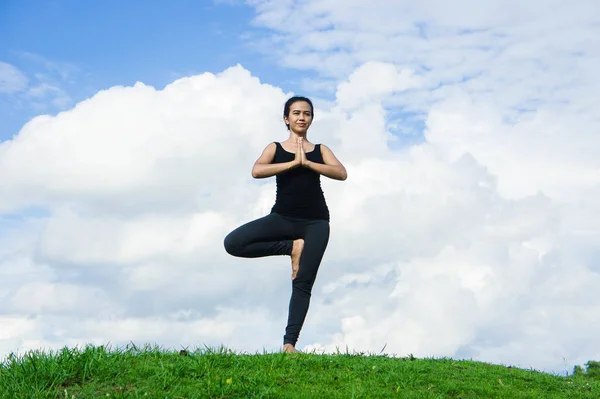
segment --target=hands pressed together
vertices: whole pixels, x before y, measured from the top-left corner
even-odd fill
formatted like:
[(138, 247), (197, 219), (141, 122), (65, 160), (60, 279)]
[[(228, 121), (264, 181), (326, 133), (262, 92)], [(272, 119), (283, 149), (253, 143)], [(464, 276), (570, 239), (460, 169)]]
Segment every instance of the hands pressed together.
[(296, 164), (296, 166), (308, 167), (308, 166), (310, 162), (307, 158), (303, 146), (303, 139), (304, 138), (300, 137), (297, 140), (297, 148), (294, 161)]

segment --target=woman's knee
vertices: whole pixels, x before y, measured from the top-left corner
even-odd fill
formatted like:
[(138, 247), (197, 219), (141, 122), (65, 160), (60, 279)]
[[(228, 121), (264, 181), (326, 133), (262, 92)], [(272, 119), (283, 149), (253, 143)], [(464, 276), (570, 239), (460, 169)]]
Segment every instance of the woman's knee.
[(236, 256), (235, 255), (240, 252), (239, 251), (240, 246), (238, 241), (234, 232), (230, 232), (225, 238), (223, 243), (225, 249), (228, 254)]
[(310, 298), (314, 282), (314, 278), (307, 276), (300, 276), (300, 274), (292, 281), (293, 290), (300, 294), (301, 296)]

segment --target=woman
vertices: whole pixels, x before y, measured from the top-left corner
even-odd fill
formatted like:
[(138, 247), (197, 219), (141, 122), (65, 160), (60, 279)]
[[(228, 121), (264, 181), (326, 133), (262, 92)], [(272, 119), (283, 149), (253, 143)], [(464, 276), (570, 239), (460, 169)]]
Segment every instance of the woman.
[(295, 346), (309, 307), (311, 292), (320, 264), (328, 243), (330, 230), (329, 221), (329, 212), (320, 183), (320, 175), (339, 180), (347, 180), (347, 171), (326, 145), (314, 144), (307, 139), (307, 132), (313, 120), (314, 114), (313, 103), (306, 97), (292, 97), (285, 104), (283, 118), (289, 132), (289, 137), (286, 141), (270, 143), (263, 151), (252, 168), (252, 176), (257, 179), (276, 176), (276, 200), (270, 214), (245, 224), (230, 233), (224, 240), (225, 251), (234, 256), (250, 258), (279, 255), (291, 256), (292, 272), (292, 292), (289, 308), (288, 321), (283, 341), (283, 352), (297, 352)]

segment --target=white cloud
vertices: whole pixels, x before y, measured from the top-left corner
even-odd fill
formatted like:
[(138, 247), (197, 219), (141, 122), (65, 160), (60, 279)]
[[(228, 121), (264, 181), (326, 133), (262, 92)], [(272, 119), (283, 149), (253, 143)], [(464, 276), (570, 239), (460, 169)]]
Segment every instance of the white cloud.
[[(293, 3), (300, 11), (291, 13), (292, 3), (257, 1), (258, 22), (303, 39), (311, 26), (330, 30), (311, 34), (290, 56), (306, 55), (304, 67), (329, 69), (335, 77), (336, 99), (328, 109), (318, 107), (309, 139), (329, 144), (349, 170), (347, 182), (322, 180), (332, 215), (332, 237), (316, 283), (300, 347), (332, 350), (336, 347), (404, 355), (464, 357), (556, 371), (571, 371), (573, 366), (598, 357), (600, 329), (598, 243), (600, 237), (597, 120), (592, 93), (598, 84), (579, 57), (595, 62), (584, 18), (580, 30), (563, 32), (566, 38), (538, 37), (555, 13), (536, 14), (530, 6), (515, 11), (512, 2), (490, 14), (500, 3), (472, 3), (476, 18), (449, 7), (357, 2), (358, 10), (330, 1)], [(258, 351), (280, 345), (290, 292), (289, 258), (239, 259), (225, 255), (221, 240), (232, 228), (268, 212), (274, 197), (274, 181), (252, 181), (249, 168), (267, 143), (288, 137), (280, 115), (287, 95), (277, 88), (262, 84), (239, 65), (218, 75), (206, 74), (180, 79), (160, 91), (142, 84), (110, 88), (54, 117), (39, 117), (28, 123), (14, 140), (0, 143), (0, 210), (15, 215), (31, 206), (46, 209), (48, 216), (23, 218), (17, 227), (10, 225), (0, 246), (1, 323), (10, 326), (0, 334), (0, 351), (92, 341), (98, 343), (156, 342), (161, 345), (225, 344), (237, 350)], [(388, 123), (397, 108), (422, 111), (426, 126), (421, 143), (391, 149), (401, 138), (392, 136)], [(572, 47), (581, 54), (556, 61), (548, 55), (578, 37)], [(565, 9), (557, 2), (566, 21), (574, 21), (582, 9)], [(427, 21), (423, 40), (411, 22)], [(465, 27), (482, 30), (458, 34)]]
[(339, 84), (336, 93), (336, 99), (338, 104), (344, 108), (353, 108), (365, 103), (382, 100), (391, 94), (409, 89), (420, 85), (419, 78), (414, 76), (413, 72), (409, 70), (404, 70), (392, 64), (377, 62), (367, 62), (359, 67), (349, 76), (348, 80)]
[(321, 76), (341, 81), (364, 63), (375, 61), (393, 63), (404, 69), (418, 71), (423, 81), (421, 92), (397, 96), (397, 103), (407, 108), (426, 112), (431, 102), (445, 96), (445, 87), (466, 88), (479, 101), (491, 102), (503, 106), (502, 113), (511, 113), (513, 107), (530, 108), (541, 101), (566, 107), (584, 105), (589, 97), (600, 88), (594, 71), (600, 67), (600, 55), (597, 40), (600, 36), (598, 3), (592, 0), (574, 3), (564, 0), (554, 0), (551, 5), (537, 0), (526, 5), (515, 1), (493, 1), (479, 2), (467, 0), (452, 4), (438, 0), (414, 3), (384, 1), (368, 2), (356, 1), (342, 5), (336, 0), (310, 0), (294, 4), (270, 0), (247, 1), (257, 9), (255, 24), (274, 30), (271, 46), (263, 43), (264, 51), (277, 54), (283, 65), (292, 68), (313, 70)]
[(30, 88), (27, 92), (27, 97), (33, 101), (35, 106), (39, 108), (44, 109), (50, 104), (59, 109), (64, 109), (73, 102), (69, 95), (60, 88), (54, 85), (47, 83), (42, 83), (38, 85)]
[(36, 113), (51, 113), (64, 110), (74, 104), (71, 94), (74, 84), (81, 85), (80, 76), (82, 71), (73, 64), (49, 60), (38, 54), (25, 52), (19, 52), (19, 65), (23, 68), (34, 70), (34, 73), (26, 74), (15, 66), (0, 61), (0, 94), (5, 93), (13, 95), (21, 104), (31, 108)]
[(44, 68), (35, 74), (36, 78), (41, 81), (59, 81), (65, 83), (75, 83), (74, 77), (81, 72), (80, 68), (75, 65), (75, 64), (47, 59), (39, 54), (24, 51), (19, 53), (22, 59), (29, 61), (43, 67)]
[[(273, 184), (254, 185), (250, 173), (251, 164), (278, 129), (286, 137), (281, 108), (286, 96), (278, 89), (262, 84), (241, 67), (234, 67), (217, 76), (208, 74), (178, 80), (161, 91), (139, 84), (129, 88), (113, 87), (55, 117), (41, 116), (26, 124), (16, 138), (0, 144), (2, 211), (11, 215), (33, 208), (47, 209), (48, 216), (24, 217), (3, 226), (3, 235), (10, 238), (0, 245), (0, 280), (1, 312), (16, 322), (6, 337), (1, 337), (3, 351), (90, 341), (95, 343), (149, 340), (171, 345), (215, 344), (226, 343), (252, 349), (258, 335), (270, 337), (262, 343), (275, 349), (279, 343), (288, 299), (289, 267), (282, 268), (275, 259), (250, 264), (232, 259), (223, 249), (223, 237), (235, 226), (266, 211), (273, 196)], [(172, 335), (174, 314), (189, 333)], [(40, 317), (33, 327), (17, 321), (36, 315)], [(273, 296), (282, 298), (279, 310), (271, 305)], [(259, 292), (249, 288), (263, 285), (272, 286)], [(248, 266), (261, 273), (248, 275)], [(276, 312), (280, 320), (266, 320)], [(247, 301), (257, 306), (245, 311)], [(240, 338), (240, 331), (254, 334)], [(271, 332), (261, 330), (271, 325)]]
[[(597, 356), (598, 349), (592, 338), (599, 326), (586, 324), (585, 334), (551, 327), (571, 320), (567, 312), (596, 314), (598, 297), (587, 282), (598, 280), (597, 253), (592, 242), (600, 230), (595, 205), (600, 185), (600, 166), (597, 160), (600, 113), (595, 105), (600, 83), (595, 70), (600, 68), (599, 23), (600, 9), (596, 1), (569, 2), (563, 1), (522, 3), (501, 1), (447, 3), (438, 0), (415, 3), (381, 1), (371, 2), (306, 1), (292, 4), (268, 0), (247, 1), (257, 10), (255, 24), (273, 30), (272, 42), (262, 41), (263, 50), (276, 54), (284, 67), (317, 72), (319, 87), (326, 88), (327, 79), (336, 83), (337, 106), (353, 115), (340, 114), (341, 120), (365, 121), (359, 124), (346, 123), (339, 131), (337, 149), (361, 162), (350, 165), (350, 179), (331, 195), (341, 209), (337, 221), (345, 227), (331, 249), (348, 275), (326, 286), (337, 291), (339, 300), (318, 322), (344, 307), (348, 309), (343, 334), (315, 338), (327, 348), (346, 343), (376, 351), (386, 343), (391, 350), (468, 356), (556, 369)], [(399, 153), (385, 149), (406, 139), (386, 134), (397, 123), (411, 124), (420, 120), (426, 122), (420, 146), (406, 144)], [(384, 72), (358, 73), (384, 64), (388, 71), (411, 71), (420, 84), (394, 93), (394, 79)], [(448, 270), (441, 286), (429, 274), (437, 265)], [(403, 300), (395, 302), (390, 296), (406, 278)], [(562, 290), (563, 309), (552, 310), (556, 290)], [(377, 264), (385, 277), (378, 280), (371, 272)], [(413, 301), (428, 304), (410, 313)], [(530, 260), (510, 257), (530, 251)], [(461, 269), (452, 268), (455, 257), (461, 258)], [(449, 331), (443, 338), (439, 333), (441, 326)], [(447, 297), (457, 298), (450, 303), (438, 301)], [(495, 282), (485, 276), (504, 276)], [(348, 105), (360, 104), (359, 110), (351, 110)], [(476, 286), (464, 286), (464, 278)], [(475, 247), (481, 254), (470, 254)]]
[[(117, 87), (99, 93), (92, 99), (78, 104), (73, 112), (61, 113), (55, 117), (41, 116), (26, 124), (15, 139), (0, 144), (0, 166), (4, 172), (0, 178), (0, 209), (8, 210), (30, 204), (63, 204), (74, 195), (88, 197), (95, 207), (117, 207), (129, 212), (159, 206), (183, 210), (193, 208), (243, 189), (249, 175), (239, 175), (235, 168), (222, 168), (218, 174), (211, 172), (215, 164), (253, 161), (268, 139), (268, 132), (281, 124), (280, 107), (273, 107), (270, 96), (284, 100), (280, 90), (261, 85), (240, 68), (234, 68), (224, 73), (225, 80), (207, 74), (176, 81), (161, 92), (140, 83), (131, 88)], [(215, 184), (228, 178), (234, 179), (234, 186), (214, 191)], [(230, 147), (232, 139), (245, 141), (248, 145), (244, 151)], [(148, 108), (159, 109), (160, 121), (147, 118)], [(237, 83), (248, 85), (258, 91), (250, 96), (251, 90), (246, 92)], [(241, 107), (245, 96), (253, 99), (250, 107)], [(134, 202), (123, 201), (123, 196), (134, 195)], [(79, 122), (83, 118), (91, 122), (84, 127)]]
[(22, 91), (26, 88), (28, 84), (28, 80), (26, 76), (16, 67), (8, 63), (0, 62), (0, 93), (14, 93)]
[(494, 175), (498, 176), (499, 190), (506, 196), (515, 198), (536, 194), (539, 190), (557, 199), (575, 200), (587, 189), (600, 184), (600, 162), (596, 155), (600, 149), (600, 138), (589, 129), (590, 125), (575, 114), (566, 113), (560, 107), (541, 106), (534, 112), (528, 112), (512, 123), (503, 121), (501, 108), (489, 103), (479, 103), (466, 95), (456, 95), (430, 109), (425, 136), (428, 142), (435, 144), (444, 150), (450, 158), (456, 158), (467, 152), (487, 166)]

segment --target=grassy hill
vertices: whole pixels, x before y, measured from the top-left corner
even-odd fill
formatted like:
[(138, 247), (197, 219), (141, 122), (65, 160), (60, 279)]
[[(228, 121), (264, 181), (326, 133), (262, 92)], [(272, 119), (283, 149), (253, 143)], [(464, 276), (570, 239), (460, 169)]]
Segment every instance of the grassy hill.
[(102, 346), (88, 346), (81, 349), (66, 348), (56, 352), (30, 352), (20, 356), (11, 355), (3, 361), (0, 367), (0, 398), (235, 398), (498, 398), (600, 398), (600, 376), (594, 376), (597, 362), (590, 362), (586, 371), (577, 367), (574, 374), (566, 377), (479, 362), (442, 359), (395, 358), (360, 354), (338, 354), (334, 355), (269, 353), (248, 355), (235, 353), (225, 349), (206, 349), (193, 351), (166, 351), (155, 347), (112, 349)]

